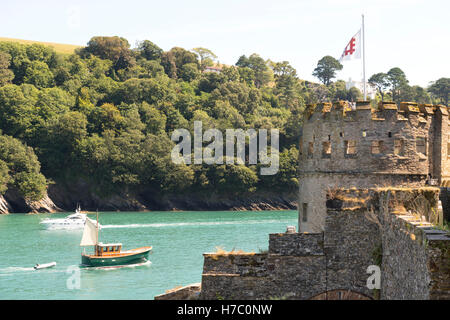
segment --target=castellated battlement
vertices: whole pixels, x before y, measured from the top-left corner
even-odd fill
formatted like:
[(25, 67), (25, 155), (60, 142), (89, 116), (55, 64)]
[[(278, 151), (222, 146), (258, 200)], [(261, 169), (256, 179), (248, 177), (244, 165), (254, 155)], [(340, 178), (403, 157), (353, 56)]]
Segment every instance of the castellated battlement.
[(392, 102), (381, 102), (376, 110), (372, 108), (369, 102), (361, 101), (353, 105), (345, 101), (307, 106), (299, 146), (299, 229), (304, 232), (320, 231), (323, 227), (324, 205), (315, 200), (330, 188), (343, 187), (367, 188), (388, 186), (419, 187), (429, 184), (437, 186), (450, 187), (450, 124), (448, 108), (442, 105), (420, 105), (410, 102), (402, 102), (398, 106)]
[(415, 103), (405, 102), (398, 106), (391, 102), (380, 103), (378, 110), (373, 110), (368, 102), (359, 102), (353, 107), (344, 101), (333, 103), (323, 103), (313, 106), (309, 106), (305, 112), (305, 121), (303, 125), (303, 132), (300, 144), (300, 170), (304, 173), (310, 173), (315, 172), (393, 174), (404, 174), (426, 176), (430, 175), (440, 183), (447, 184), (447, 172), (442, 172), (443, 166), (447, 164), (449, 139), (449, 115), (447, 107), (440, 105), (419, 105)]

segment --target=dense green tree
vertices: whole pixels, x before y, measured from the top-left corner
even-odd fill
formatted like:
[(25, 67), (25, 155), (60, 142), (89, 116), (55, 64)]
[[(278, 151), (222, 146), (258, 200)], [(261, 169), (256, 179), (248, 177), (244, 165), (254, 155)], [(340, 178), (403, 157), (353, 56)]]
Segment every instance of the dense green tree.
[(334, 58), (330, 56), (325, 56), (319, 60), (317, 66), (314, 70), (312, 75), (318, 78), (323, 84), (328, 85), (330, 84), (332, 79), (336, 77), (336, 71), (340, 70), (343, 68), (342, 64), (338, 63), (340, 62)]
[(145, 40), (138, 43), (137, 51), (139, 55), (147, 60), (160, 60), (162, 56), (163, 50), (155, 44), (149, 40)]
[(157, 135), (165, 131), (167, 118), (165, 114), (156, 108), (149, 104), (144, 102), (139, 105), (139, 111), (140, 117), (145, 125), (145, 133)]
[(287, 108), (293, 107), (294, 105), (298, 104), (300, 99), (299, 91), (299, 83), (296, 70), (290, 65), (288, 61), (284, 61), (282, 62), (274, 63), (272, 68), (275, 76), (275, 80), (276, 86), (275, 94), (278, 94), (281, 104)]
[(151, 61), (145, 60), (139, 60), (138, 63), (141, 68), (142, 68), (139, 72), (135, 77), (138, 78), (154, 78), (160, 76), (162, 76), (165, 72), (164, 68), (158, 61), (150, 60)]
[(373, 75), (368, 79), (368, 83), (374, 86), (375, 86), (381, 97), (381, 101), (384, 101), (384, 96), (385, 92), (389, 85), (388, 81), (387, 74), (383, 73), (377, 73)]
[(31, 62), (27, 68), (25, 72), (24, 83), (32, 84), (38, 88), (46, 88), (54, 85), (54, 77), (47, 64), (41, 61), (36, 60)]
[(399, 100), (402, 101), (414, 101), (422, 104), (431, 103), (431, 99), (427, 91), (423, 88), (419, 86), (415, 86), (403, 85), (400, 89), (400, 93)]
[(14, 75), (13, 71), (9, 69), (9, 68), (11, 61), (11, 57), (8, 53), (0, 52), (0, 87), (10, 83), (14, 79)]
[(387, 80), (392, 96), (393, 100), (397, 103), (399, 103), (401, 99), (401, 90), (407, 88), (408, 81), (405, 74), (400, 68), (396, 67), (391, 69), (387, 72)]
[(177, 78), (177, 71), (176, 58), (173, 52), (169, 51), (170, 52), (163, 52), (161, 58), (161, 64), (163, 67), (165, 72), (170, 78), (175, 79)]
[(87, 133), (87, 120), (85, 115), (76, 111), (70, 111), (53, 118), (46, 123), (45, 131), (41, 136), (40, 143), (37, 149), (41, 160), (43, 172), (48, 176), (57, 177), (65, 176), (67, 168), (73, 168), (76, 161), (75, 152), (80, 141), (86, 137)]
[(225, 82), (212, 92), (211, 97), (211, 101), (220, 100), (227, 101), (235, 108), (240, 112), (244, 114), (249, 114), (253, 112), (261, 101), (261, 93), (255, 88), (249, 88), (243, 84), (239, 82)]
[(162, 112), (163, 112), (166, 117), (166, 126), (165, 131), (170, 134), (175, 130), (178, 129), (187, 128), (188, 126), (188, 122), (179, 111), (173, 105), (169, 103), (165, 103), (160, 107)]
[(347, 100), (348, 92), (345, 81), (341, 80), (337, 80), (337, 81), (329, 85), (328, 88), (333, 101), (346, 100)]
[(193, 51), (197, 54), (200, 61), (200, 66), (201, 70), (205, 70), (205, 67), (214, 65), (214, 60), (218, 58), (217, 57), (211, 50), (205, 48), (199, 47), (195, 48), (191, 50)]
[(440, 78), (434, 82), (429, 86), (428, 90), (439, 102), (444, 104), (448, 106), (449, 97), (450, 91), (450, 78)]
[(111, 37), (98, 36), (91, 38), (86, 47), (77, 52), (83, 57), (87, 57), (89, 53), (102, 59), (107, 59), (111, 61), (115, 70), (126, 68), (135, 65), (135, 59), (130, 48), (128, 41), (124, 38), (116, 36)]
[(11, 176), (9, 174), (9, 169), (7, 163), (2, 160), (0, 160), (0, 195), (3, 195), (8, 188), (8, 184), (11, 180)]
[(355, 102), (359, 100), (363, 100), (363, 95), (359, 89), (355, 87), (351, 87), (347, 92), (347, 95), (345, 100), (352, 101), (350, 102)]
[(36, 102), (38, 91), (32, 86), (28, 85), (16, 86), (18, 85), (9, 84), (0, 88), (0, 114), (2, 115), (0, 118), (0, 129), (6, 134), (23, 139), (27, 137), (29, 132), (33, 131), (34, 127), (39, 121), (38, 110), (33, 106)]
[(197, 64), (193, 63), (188, 63), (186, 64), (185, 64), (181, 67), (180, 76), (183, 80), (188, 82), (192, 81), (196, 79), (200, 76), (200, 73), (198, 69)]
[(298, 158), (299, 155), (297, 147), (293, 147), (283, 150), (279, 155), (279, 171), (277, 175), (268, 175), (260, 177), (259, 185), (261, 189), (273, 191), (295, 192), (298, 188), (299, 183), (297, 178)]
[(24, 145), (19, 140), (9, 136), (4, 135), (0, 135), (0, 160), (1, 172), (5, 173), (5, 163), (8, 169), (10, 176), (2, 179), (4, 183), (8, 183), (20, 193), (25, 199), (32, 200), (39, 200), (45, 195), (46, 189), (46, 179), (40, 172), (40, 163), (32, 148)]
[(258, 181), (258, 177), (254, 170), (243, 165), (227, 165), (223, 164), (210, 167), (207, 173), (207, 177), (210, 182), (211, 188), (217, 192), (228, 193), (236, 195), (248, 192), (252, 192), (256, 190), (256, 185)]
[(30, 62), (26, 52), (26, 46), (15, 42), (0, 42), (0, 52), (4, 53), (9, 55), (10, 59), (10, 69), (14, 72), (14, 77), (13, 84), (21, 84), (27, 67)]
[(236, 66), (241, 67), (246, 67), (252, 70), (254, 78), (254, 83), (257, 88), (266, 85), (273, 80), (273, 74), (272, 70), (268, 67), (268, 63), (256, 53), (254, 53), (247, 58), (245, 55), (241, 56), (237, 61)]
[(99, 107), (96, 107), (91, 113), (89, 117), (89, 124), (93, 127), (92, 132), (100, 133), (106, 130), (113, 130), (119, 132), (124, 124), (125, 119), (121, 114), (117, 107), (109, 103), (105, 103)]
[(157, 77), (159, 78), (143, 79), (130, 79), (124, 82), (120, 83), (120, 85), (113, 95), (113, 101), (117, 106), (122, 102), (129, 104), (145, 101), (150, 104), (162, 104), (166, 102), (174, 103), (176, 96), (175, 91), (167, 77)]

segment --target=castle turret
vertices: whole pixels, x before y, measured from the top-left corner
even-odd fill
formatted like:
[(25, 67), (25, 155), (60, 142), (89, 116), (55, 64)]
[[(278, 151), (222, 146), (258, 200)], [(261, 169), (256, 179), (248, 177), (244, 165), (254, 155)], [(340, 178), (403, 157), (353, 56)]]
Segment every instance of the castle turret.
[(299, 195), (299, 230), (303, 232), (320, 232), (323, 228), (326, 209), (322, 200), (327, 192), (336, 188), (345, 187), (367, 188), (387, 186), (419, 187), (433, 182), (445, 186), (450, 186), (449, 135), (449, 114), (446, 106), (420, 105), (410, 102), (403, 102), (398, 106), (391, 102), (382, 102), (375, 111), (367, 101), (359, 101), (353, 107), (343, 100), (335, 103), (323, 103), (308, 106), (305, 111), (305, 116), (300, 143), (299, 176), (300, 180)]

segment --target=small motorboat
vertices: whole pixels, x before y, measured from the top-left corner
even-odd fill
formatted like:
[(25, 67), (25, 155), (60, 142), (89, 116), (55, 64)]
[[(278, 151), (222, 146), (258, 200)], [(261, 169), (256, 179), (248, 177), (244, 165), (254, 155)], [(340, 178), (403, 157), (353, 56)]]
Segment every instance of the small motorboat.
[(49, 262), (51, 263), (41, 264), (36, 264), (34, 267), (35, 270), (45, 269), (47, 268), (51, 268), (55, 266), (56, 266), (56, 262)]
[[(83, 229), (85, 224), (86, 220), (90, 220), (93, 222), (90, 218), (88, 218), (86, 213), (82, 213), (79, 204), (74, 213), (70, 215), (65, 218), (59, 219), (54, 219), (46, 218), (39, 223), (47, 229)], [(101, 228), (100, 224), (99, 226), (100, 230)]]

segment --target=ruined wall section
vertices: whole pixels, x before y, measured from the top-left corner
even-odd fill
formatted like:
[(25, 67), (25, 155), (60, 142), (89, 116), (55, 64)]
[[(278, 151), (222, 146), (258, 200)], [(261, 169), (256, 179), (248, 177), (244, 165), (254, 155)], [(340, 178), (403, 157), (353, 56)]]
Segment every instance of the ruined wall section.
[(204, 262), (200, 298), (208, 300), (219, 299), (289, 299), (304, 300), (326, 291), (326, 261), (323, 250), (323, 234), (280, 233), (270, 235), (268, 253), (210, 253), (204, 254)]
[[(436, 228), (429, 221), (436, 221), (435, 210), (438, 199), (438, 191), (430, 189), (423, 189), (420, 193), (416, 191), (403, 191), (387, 190), (379, 193), (379, 207), (378, 216), (382, 225), (382, 240), (381, 299), (392, 300), (399, 300), (450, 299), (450, 235), (447, 231)], [(398, 205), (401, 198), (402, 206)]]
[[(360, 292), (370, 295), (362, 280), (368, 278), (363, 272), (364, 264), (381, 266), (381, 287), (379, 292), (372, 291), (372, 297), (389, 300), (422, 299), (450, 299), (450, 234), (446, 231), (436, 228), (432, 222), (437, 221), (436, 210), (439, 197), (439, 188), (430, 187), (420, 188), (392, 188), (364, 189), (341, 189), (329, 195), (327, 220), (336, 218), (336, 224), (327, 224), (325, 234), (325, 247), (329, 247), (327, 237), (332, 236), (340, 245), (325, 254), (330, 261), (327, 265), (327, 289), (332, 288), (333, 268), (329, 264), (338, 266), (337, 280), (342, 281), (356, 292), (358, 288), (354, 288), (354, 280), (359, 279)], [(351, 228), (361, 228), (362, 233), (359, 241), (348, 236), (355, 235)], [(355, 225), (349, 224), (345, 216), (360, 217), (355, 220)], [(350, 265), (353, 259), (355, 266)]]
[[(325, 221), (324, 245), (327, 263), (327, 291), (334, 290), (348, 290), (361, 293), (372, 298), (377, 298), (375, 292), (367, 287), (367, 270), (369, 266), (377, 264), (376, 257), (376, 253), (382, 248), (381, 239), (381, 234), (379, 226), (375, 221), (371, 221), (367, 215), (367, 207), (361, 204), (361, 199), (349, 197), (348, 193), (344, 193), (343, 201), (346, 201), (347, 208), (342, 208), (342, 203), (335, 204), (332, 200), (327, 202), (327, 215)], [(367, 190), (359, 195), (364, 199), (369, 199)]]

